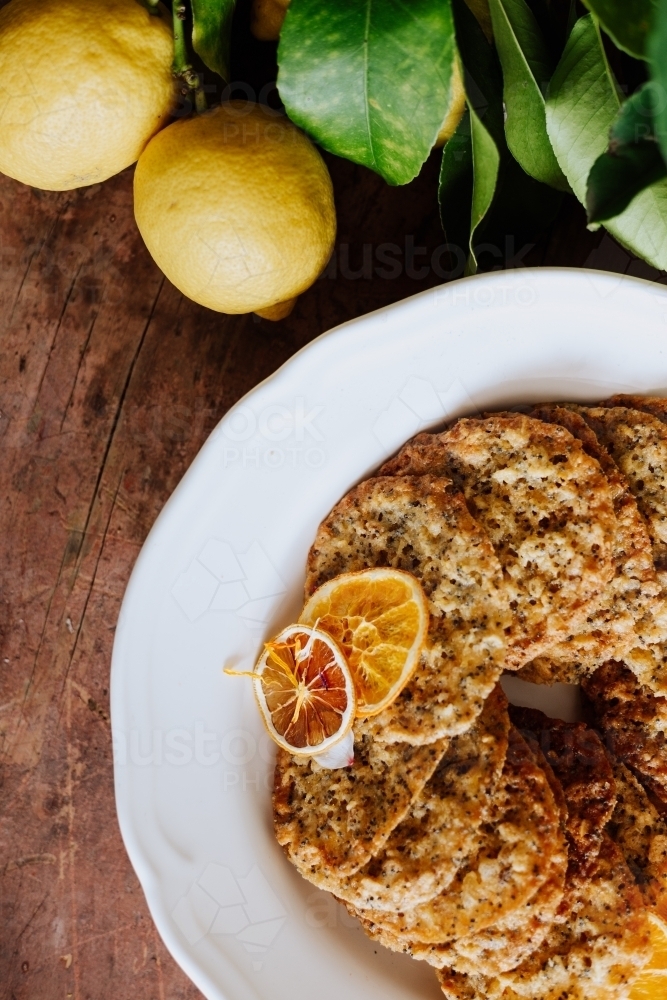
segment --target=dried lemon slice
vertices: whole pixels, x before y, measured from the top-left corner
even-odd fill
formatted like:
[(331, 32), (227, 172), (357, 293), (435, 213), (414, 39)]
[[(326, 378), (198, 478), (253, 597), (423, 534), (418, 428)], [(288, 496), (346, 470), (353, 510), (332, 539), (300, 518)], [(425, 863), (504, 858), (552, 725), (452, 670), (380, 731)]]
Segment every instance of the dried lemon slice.
[(629, 1000), (663, 1000), (667, 995), (667, 923), (656, 914), (651, 912), (649, 914), (651, 941), (653, 948), (652, 957), (635, 982), (629, 995)]
[(326, 751), (345, 738), (354, 720), (356, 703), (352, 675), (342, 652), (328, 634), (303, 625), (290, 625), (272, 641), (268, 642), (252, 674), (255, 694), (267, 731), (277, 744), (292, 754), (308, 756)]
[(342, 651), (353, 675), (357, 702), (357, 716), (371, 716), (380, 712), (394, 701), (410, 678), (417, 666), (427, 635), (429, 616), (427, 601), (419, 581), (409, 573), (389, 568), (376, 568), (337, 576), (320, 587), (309, 599), (300, 617), (301, 624), (314, 625), (331, 636)]

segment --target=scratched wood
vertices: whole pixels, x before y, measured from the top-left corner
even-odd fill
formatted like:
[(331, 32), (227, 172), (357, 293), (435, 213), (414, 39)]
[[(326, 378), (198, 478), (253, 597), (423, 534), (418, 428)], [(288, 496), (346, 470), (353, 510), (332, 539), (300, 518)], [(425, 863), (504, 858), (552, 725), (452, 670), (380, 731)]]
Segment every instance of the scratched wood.
[[(151, 524), (213, 427), (232, 404), (312, 338), (343, 321), (438, 283), (450, 267), (434, 205), (437, 159), (407, 188), (393, 189), (364, 169), (331, 158), (340, 225), (335, 256), (327, 275), (301, 298), (291, 318), (281, 323), (217, 315), (186, 301), (162, 276), (143, 247), (132, 218), (131, 170), (100, 186), (65, 194), (40, 193), (0, 177), (0, 749), (0, 992), (11, 999), (136, 1000), (192, 998), (199, 995), (162, 946), (121, 842), (115, 816), (109, 721), (109, 668), (116, 618), (130, 570)], [(591, 266), (650, 275), (650, 271), (603, 235), (586, 233), (580, 209), (568, 203), (550, 232), (520, 258), (523, 263)]]

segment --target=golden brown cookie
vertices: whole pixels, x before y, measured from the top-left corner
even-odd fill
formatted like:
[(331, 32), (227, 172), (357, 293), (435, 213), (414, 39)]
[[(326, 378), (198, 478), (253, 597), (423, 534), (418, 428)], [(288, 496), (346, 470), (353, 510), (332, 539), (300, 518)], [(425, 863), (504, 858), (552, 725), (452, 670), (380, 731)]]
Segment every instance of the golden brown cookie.
[(621, 850), (635, 878), (646, 905), (667, 920), (667, 822), (652, 802), (642, 786), (630, 771), (621, 761), (613, 758), (613, 765), (617, 791), (617, 803), (608, 827), (609, 834)]
[(450, 884), (459, 868), (478, 849), (480, 825), (488, 819), (497, 784), (502, 772), (508, 745), (509, 723), (506, 699), (499, 684), (489, 697), (479, 718), (467, 732), (452, 739), (435, 772), (413, 803), (407, 816), (393, 831), (384, 848), (354, 875), (344, 876), (325, 867), (307, 875), (313, 883), (330, 891), (344, 901), (362, 909), (397, 911), (418, 905), (432, 898)]
[[(553, 855), (550, 876), (525, 903), (487, 928), (434, 949), (428, 954), (425, 946), (417, 946), (412, 957), (425, 959), (440, 968), (447, 966), (459, 972), (476, 974), (482, 968), (487, 976), (497, 975), (516, 967), (538, 948), (547, 937), (558, 913), (564, 894), (568, 860), (568, 853)], [(544, 756), (534, 735), (526, 731), (523, 735), (539, 765), (545, 772), (559, 809), (561, 830), (565, 833), (567, 828), (568, 810), (566, 798), (561, 784)]]
[[(642, 402), (643, 409), (624, 406), (608, 406), (589, 407), (570, 404), (566, 405), (581, 415), (610, 454), (626, 480), (644, 520), (651, 540), (654, 562), (664, 598), (667, 593), (667, 426), (664, 422), (664, 415), (655, 415), (663, 409), (655, 399), (648, 398)], [(656, 613), (658, 632), (647, 648), (635, 648), (622, 657), (642, 683), (658, 694), (667, 694), (667, 643), (662, 634), (667, 627), (664, 613)], [(633, 396), (632, 402), (640, 402)]]
[(419, 434), (382, 468), (381, 473), (402, 476), (428, 473), (449, 476), (464, 494), (472, 514), (488, 532), (508, 582), (514, 618), (509, 637), (507, 668), (518, 669), (573, 633), (613, 576), (613, 544), (617, 528), (610, 487), (598, 462), (584, 451), (581, 443), (564, 428), (520, 414), (502, 414), (479, 419), (462, 419), (441, 434)]
[(642, 783), (667, 809), (667, 698), (654, 695), (650, 689), (641, 685), (631, 670), (623, 664), (611, 661), (602, 666), (593, 676), (583, 682), (584, 691), (592, 703), (597, 725), (614, 755), (619, 758), (638, 776)]
[(382, 740), (418, 744), (464, 732), (477, 718), (503, 670), (506, 632), (510, 621), (509, 599), (502, 571), (487, 534), (471, 516), (461, 494), (452, 491), (449, 480), (432, 476), (406, 476), (373, 478), (352, 489), (322, 522), (308, 557), (306, 587), (307, 597), (326, 581), (343, 572), (386, 565), (412, 573), (420, 580), (429, 604), (430, 624), (427, 645), (417, 670), (394, 704), (365, 723), (365, 731)]
[(571, 407), (580, 413), (595, 433), (598, 439), (607, 449), (625, 478), (647, 525), (653, 548), (654, 562), (659, 573), (667, 571), (667, 426), (656, 416), (636, 409), (624, 407), (577, 407)]
[(667, 639), (667, 605), (655, 570), (651, 540), (627, 481), (582, 415), (570, 408), (553, 404), (545, 404), (530, 411), (536, 418), (563, 426), (581, 442), (585, 452), (599, 462), (610, 485), (617, 522), (617, 530), (614, 546), (614, 575), (598, 599), (597, 607), (589, 612), (581, 628), (523, 669), (521, 678), (538, 683), (577, 683), (609, 658), (622, 659), (636, 648), (642, 649)]
[(617, 394), (602, 402), (600, 405), (606, 407), (623, 407), (638, 410), (651, 414), (667, 424), (667, 399), (661, 397), (624, 394)]
[(482, 930), (514, 911), (535, 894), (553, 873), (552, 862), (556, 855), (565, 856), (566, 850), (559, 809), (548, 780), (526, 743), (515, 730), (511, 730), (508, 752), (490, 820), (482, 829), (483, 835), (477, 856), (461, 868), (448, 888), (429, 902), (397, 914), (361, 911), (357, 914), (370, 935), (395, 950), (411, 950), (414, 944), (440, 945)]
[(544, 943), (516, 968), (496, 976), (487, 976), (480, 972), (468, 975), (445, 969), (437, 974), (447, 1000), (565, 1000), (627, 1000), (633, 982), (650, 956), (649, 925), (642, 899), (620, 850), (609, 837), (604, 837), (598, 857), (591, 864), (571, 873), (560, 916)]
[(447, 747), (447, 741), (443, 740), (424, 746), (380, 743), (360, 733), (356, 722), (353, 766), (332, 770), (312, 767), (309, 759), (294, 757), (279, 748), (274, 777), (273, 811), (276, 837), (297, 869), (307, 878), (312, 871), (328, 871), (348, 875), (357, 871), (384, 847), (393, 829), (401, 822), (435, 770)]
[(570, 844), (570, 855), (583, 865), (597, 856), (606, 825), (612, 817), (616, 804), (616, 787), (611, 762), (597, 733), (582, 723), (569, 723), (549, 717), (537, 710), (511, 706), (510, 715), (513, 723), (524, 737), (533, 736), (561, 786), (567, 805), (566, 829)]
[(486, 929), (444, 945), (430, 946), (415, 944), (409, 953), (417, 960), (425, 960), (438, 969), (449, 968), (461, 973), (474, 974), (483, 968), (485, 976), (494, 976), (515, 968), (541, 946), (550, 933), (562, 902), (564, 893), (566, 864), (564, 858), (562, 863), (553, 864), (553, 874), (530, 899)]

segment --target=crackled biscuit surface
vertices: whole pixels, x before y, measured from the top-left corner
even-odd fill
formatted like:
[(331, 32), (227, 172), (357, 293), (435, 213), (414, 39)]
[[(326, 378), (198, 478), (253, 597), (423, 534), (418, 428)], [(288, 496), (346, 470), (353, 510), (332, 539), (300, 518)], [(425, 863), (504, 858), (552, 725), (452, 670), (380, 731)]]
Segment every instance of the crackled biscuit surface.
[(510, 588), (513, 618), (506, 664), (516, 670), (572, 634), (573, 628), (585, 621), (586, 613), (614, 575), (613, 544), (617, 528), (611, 489), (598, 461), (585, 452), (581, 443), (567, 429), (520, 414), (500, 414), (478, 419), (463, 419), (441, 434), (419, 434), (382, 468), (382, 473), (397, 475), (428, 473), (448, 476), (463, 493), (472, 513), (489, 534)]
[(421, 743), (464, 732), (475, 721), (503, 671), (507, 633), (510, 623), (509, 599), (500, 565), (487, 534), (470, 514), (462, 495), (453, 491), (447, 478), (428, 476), (374, 477), (351, 490), (322, 522), (308, 556), (306, 586), (307, 598), (322, 584), (340, 573), (387, 565), (413, 573), (421, 583), (428, 601), (430, 614), (428, 640), (417, 670), (394, 704), (365, 723), (366, 731), (385, 741)]

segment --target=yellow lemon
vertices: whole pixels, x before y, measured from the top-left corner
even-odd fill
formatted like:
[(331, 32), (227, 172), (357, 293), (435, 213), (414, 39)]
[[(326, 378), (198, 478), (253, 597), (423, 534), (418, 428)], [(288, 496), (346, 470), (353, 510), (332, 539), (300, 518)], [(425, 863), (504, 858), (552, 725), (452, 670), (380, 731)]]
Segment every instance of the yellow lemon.
[(174, 122), (152, 139), (138, 161), (135, 176), (135, 218), (149, 251), (169, 280), (188, 297), (210, 309), (233, 314), (256, 312), (272, 320), (288, 314), (296, 297), (314, 282), (326, 265), (333, 248), (336, 224), (332, 185), (326, 165), (310, 140), (284, 117), (258, 105), (232, 100), (202, 115)]
[(13, 0), (0, 11), (0, 171), (26, 184), (49, 190), (66, 190), (103, 181), (133, 163), (153, 134), (165, 123), (175, 101), (175, 85), (171, 70), (173, 42), (168, 18), (151, 14), (135, 0)]

